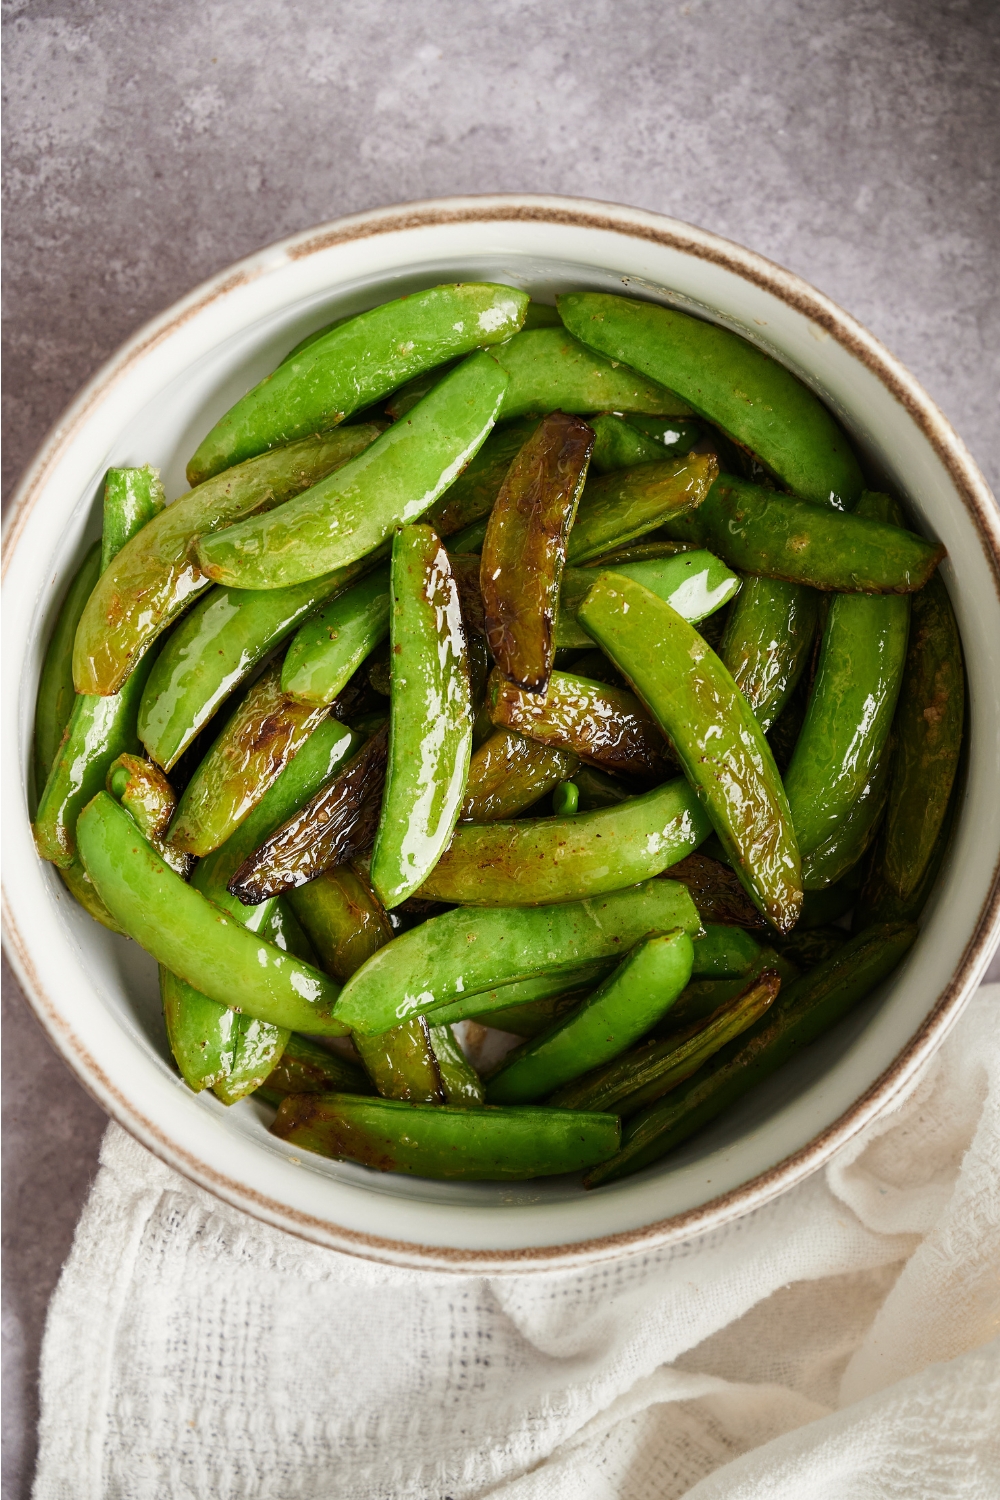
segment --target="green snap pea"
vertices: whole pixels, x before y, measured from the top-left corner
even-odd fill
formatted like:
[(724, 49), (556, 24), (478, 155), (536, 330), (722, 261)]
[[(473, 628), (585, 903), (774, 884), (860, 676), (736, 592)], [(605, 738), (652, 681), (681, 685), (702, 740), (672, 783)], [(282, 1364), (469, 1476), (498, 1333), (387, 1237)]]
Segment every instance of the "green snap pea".
[(300, 1095), (283, 1101), (271, 1130), (291, 1145), (327, 1156), (355, 1161), (371, 1168), (431, 1178), (510, 1181), (576, 1172), (614, 1154), (621, 1133), (617, 1117), (537, 1107), (512, 1109), (486, 1106), (475, 1110), (450, 1106), (429, 1107), (388, 1100), (359, 1100), (349, 1094)]
[(591, 462), (595, 474), (604, 474), (637, 467), (646, 463), (662, 462), (664, 457), (662, 445), (639, 430), (623, 418), (608, 411), (590, 419), (589, 424), (596, 435)]
[(324, 337), (334, 329), (351, 320), (351, 315), (344, 315), (331, 321), (303, 337), (285, 356), (281, 362), (282, 365), (294, 359), (300, 354)]
[(124, 546), (101, 576), (80, 619), (74, 645), (73, 670), (77, 692), (107, 695), (118, 691), (133, 666), (161, 632), (200, 595), (212, 587), (212, 580), (201, 572), (189, 555), (193, 538), (261, 510), (284, 503), (363, 451), (378, 436), (379, 426), (361, 425), (315, 436), (253, 459), (203, 484), (169, 505)]
[(310, 579), (363, 557), (386, 540), (399, 525), (416, 520), (443, 493), (480, 447), (494, 423), (508, 377), (486, 352), (470, 355), (420, 402), (407, 417), (386, 431), (360, 456), (282, 507), (203, 537), (197, 547), (198, 566), (211, 578), (238, 588), (277, 588)]
[(491, 1103), (506, 1104), (533, 1103), (627, 1049), (665, 1013), (687, 983), (691, 973), (693, 946), (688, 934), (680, 929), (648, 938), (633, 949), (608, 979), (571, 1015), (555, 1023), (551, 1030), (523, 1044), (506, 1058), (499, 1071), (488, 1080), (487, 1095)]
[(585, 488), (567, 544), (567, 563), (576, 566), (602, 555), (683, 516), (701, 505), (716, 478), (718, 470), (714, 455), (690, 454), (685, 457), (608, 474), (589, 483)]
[(98, 894), (90, 878), (78, 857), (75, 857), (69, 866), (58, 870), (61, 881), (74, 899), (92, 917), (112, 932), (124, 935), (124, 930), (111, 914)]
[(697, 1072), (668, 1097), (653, 1104), (632, 1118), (617, 1156), (589, 1174), (584, 1185), (592, 1188), (631, 1174), (655, 1163), (783, 1065), (796, 1051), (820, 1037), (866, 997), (895, 968), (917, 936), (916, 927), (900, 924), (870, 927), (849, 942), (829, 960), (782, 991), (774, 1005), (750, 1031), (721, 1049), (706, 1067)]
[(842, 928), (818, 926), (808, 929), (798, 929), (783, 937), (775, 937), (774, 942), (782, 958), (789, 960), (803, 971), (816, 967), (837, 952), (847, 940), (848, 935)]
[(578, 418), (556, 411), (546, 417), (512, 462), (490, 516), (481, 556), (481, 587), (487, 640), (500, 672), (512, 684), (530, 694), (544, 695), (551, 674), (555, 651), (554, 624), (567, 543), (587, 473), (593, 441), (592, 430)]
[(34, 735), (34, 762), (36, 794), (41, 794), (57, 756), (76, 698), (72, 669), (73, 642), (80, 617), (99, 576), (101, 567), (101, 542), (95, 542), (88, 550), (63, 599), (45, 656), (40, 676), (36, 701)]
[(802, 896), (799, 855), (786, 797), (764, 734), (726, 669), (697, 632), (668, 605), (630, 578), (601, 575), (579, 610), (584, 626), (629, 681), (669, 739), (748, 893), (765, 916), (780, 931), (788, 931), (798, 919)]
[(280, 691), (280, 664), (275, 663), (253, 684), (183, 792), (167, 837), (174, 848), (203, 857), (222, 845), (250, 812), (328, 713), (327, 707), (295, 703)]
[(693, 849), (710, 830), (709, 820), (696, 795), (681, 777), (614, 806), (574, 815), (458, 826), (451, 843), (420, 889), (420, 896), (469, 906), (518, 907), (579, 900), (630, 887), (661, 873)]
[(697, 413), (709, 419), (758, 456), (792, 491), (810, 501), (850, 510), (861, 494), (864, 480), (848, 440), (824, 405), (795, 375), (737, 333), (670, 308), (600, 293), (569, 293), (556, 299), (565, 326), (580, 340), (611, 359), (621, 360), (677, 392)]
[(390, 910), (408, 898), (421, 884), (447, 846), (461, 810), (471, 754), (472, 720), (469, 674), (458, 594), (447, 556), (435, 532), (427, 525), (404, 526), (394, 537), (391, 576), (393, 604), (389, 627), (393, 666), (391, 689), (388, 760), (381, 816), (370, 862), (373, 888)]
[(688, 415), (691, 409), (670, 390), (593, 351), (568, 334), (564, 326), (520, 332), (495, 351), (495, 357), (511, 378), (501, 410), (504, 421), (531, 413), (559, 411), (578, 415), (606, 411), (649, 413), (655, 416)]
[(514, 817), (531, 807), (571, 775), (576, 775), (579, 763), (576, 756), (567, 751), (543, 745), (515, 731), (502, 729), (493, 733), (478, 746), (471, 756), (465, 796), (460, 815), (462, 822), (482, 823)]
[(207, 996), (272, 1024), (319, 1034), (344, 1035), (349, 1029), (332, 1015), (339, 988), (318, 970), (293, 958), (241, 926), (170, 869), (143, 837), (131, 816), (103, 791), (85, 807), (76, 827), (81, 858), (100, 896), (119, 924), (159, 962)]
[(422, 517), (443, 538), (453, 538), (448, 551), (456, 550), (457, 540), (480, 525), (484, 527), (499, 493), (511, 463), (539, 425), (537, 419), (532, 418), (503, 423), (494, 427), (468, 465)]
[(546, 971), (553, 976), (582, 964), (623, 954), (648, 934), (681, 926), (692, 935), (700, 930), (699, 920), (685, 888), (659, 878), (633, 888), (589, 900), (528, 908), (506, 909), (459, 908), (428, 920), (378, 952), (348, 981), (336, 1017), (353, 1030), (375, 1035), (415, 1015), (429, 1014), (463, 995), (472, 995)]
[(748, 577), (730, 613), (719, 654), (753, 711), (766, 734), (796, 686), (807, 663), (819, 615), (820, 596), (809, 588), (775, 579)]
[(704, 934), (694, 940), (693, 973), (700, 978), (734, 978), (744, 975), (759, 957), (761, 951), (760, 946), (746, 931), (739, 927), (713, 923), (705, 924)]
[(440, 1072), (429, 1026), (425, 1017), (416, 1017), (377, 1036), (354, 1034), (354, 1044), (377, 1091), (384, 1098), (408, 1101), (413, 1103), (443, 1105), (445, 1101)]
[(449, 550), (451, 555), (468, 554), (472, 555), (480, 554), (483, 545), (488, 527), (489, 518), (487, 516), (470, 524), (459, 532), (449, 537)]
[(151, 520), (165, 508), (165, 495), (158, 471), (148, 465), (141, 468), (109, 468), (105, 481), (103, 503), (101, 569), (106, 569), (128, 541)]
[(827, 838), (808, 854), (802, 855), (803, 882), (806, 892), (822, 890), (838, 881), (861, 860), (877, 832), (887, 801), (892, 763), (891, 741), (883, 751), (859, 793)]
[[(885, 854), (886, 830), (884, 826), (867, 868), (860, 891), (855, 891), (848, 903), (854, 906), (854, 929), (872, 919), (881, 922), (918, 920), (929, 897), (949, 848), (958, 798), (960, 778), (955, 785), (929, 858), (919, 882), (904, 899), (885, 877)], [(852, 882), (858, 867), (844, 880), (830, 890), (838, 891)], [(823, 891), (816, 894), (824, 898), (829, 892)]]
[(555, 633), (556, 646), (561, 649), (589, 647), (593, 644), (577, 618), (579, 607), (593, 583), (597, 570), (633, 578), (661, 598), (693, 625), (721, 608), (741, 591), (741, 580), (719, 559), (702, 548), (679, 553), (612, 564), (592, 563), (584, 568), (567, 568), (563, 575)]
[(773, 947), (765, 946), (760, 949), (757, 956), (743, 974), (730, 978), (693, 978), (656, 1030), (657, 1037), (669, 1037), (671, 1042), (677, 1041), (679, 1033), (687, 1034), (703, 1025), (719, 1010), (745, 994), (768, 973), (774, 973), (786, 984), (799, 977), (800, 967), (777, 953)]
[(430, 1028), (430, 1035), (445, 1104), (454, 1107), (477, 1108), (484, 1104), (485, 1092), (481, 1078), (467, 1060), (450, 1027), (443, 1025), (437, 1025)]
[(393, 928), (384, 909), (362, 873), (350, 866), (339, 866), (322, 873), (314, 880), (288, 894), (287, 900), (302, 924), (314, 946), (323, 969), (340, 982), (346, 981), (365, 960), (393, 937)]
[(236, 403), (205, 437), (188, 465), (188, 483), (197, 484), (267, 449), (337, 425), (352, 413), (370, 405), (421, 372), (484, 345), (495, 345), (518, 331), (529, 299), (515, 288), (486, 283), (442, 285), (389, 302), (340, 324), (286, 361)]
[(159, 768), (141, 756), (122, 754), (112, 764), (106, 776), (106, 789), (132, 816), (143, 834), (167, 863), (179, 874), (186, 877), (190, 871), (192, 862), (189, 856), (173, 849), (164, 840), (177, 803), (177, 798), (172, 786)]
[(331, 704), (361, 664), (388, 636), (390, 608), (388, 569), (378, 568), (344, 591), (339, 593), (317, 614), (306, 621), (296, 633), (285, 656), (282, 671), (282, 691), (298, 701)]
[(393, 421), (397, 421), (418, 404), (443, 377), (456, 367), (459, 360), (454, 358), (419, 374), (399, 388), (385, 406), (386, 413)]
[(617, 962), (614, 956), (577, 964), (554, 975), (542, 972), (522, 980), (500, 985), (495, 988), (462, 997), (439, 1007), (434, 1014), (435, 1025), (453, 1024), (461, 1020), (472, 1019), (488, 1026), (496, 1025), (504, 1030), (500, 1020), (532, 1012), (546, 1016), (546, 1023), (554, 1019), (560, 1003), (575, 1004), (610, 972)]
[(680, 541), (660, 535), (644, 541), (639, 541), (612, 548), (586, 563), (587, 568), (613, 570), (619, 563), (644, 561), (672, 557), (685, 553), (700, 550), (695, 543)]
[(760, 928), (764, 926), (764, 920), (751, 901), (734, 871), (727, 865), (707, 855), (703, 847), (696, 853), (688, 856), (671, 867), (671, 878), (679, 880), (687, 886), (703, 921), (747, 928)]
[(358, 1067), (343, 1057), (304, 1037), (291, 1034), (281, 1057), (256, 1091), (257, 1097), (277, 1106), (283, 1098), (293, 1094), (343, 1092), (361, 1095), (372, 1095), (373, 1087), (367, 1075)]

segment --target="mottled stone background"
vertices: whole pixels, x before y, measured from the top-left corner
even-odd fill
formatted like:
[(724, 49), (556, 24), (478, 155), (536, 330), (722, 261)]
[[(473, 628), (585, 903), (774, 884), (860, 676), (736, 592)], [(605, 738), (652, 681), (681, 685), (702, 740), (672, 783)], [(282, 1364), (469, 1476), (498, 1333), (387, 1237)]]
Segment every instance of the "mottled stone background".
[[(5, 494), (73, 393), (138, 325), (225, 264), (289, 233), (346, 212), (439, 194), (513, 190), (579, 194), (661, 210), (740, 241), (800, 273), (861, 319), (912, 369), (962, 434), (995, 486), (1000, 468), (995, 406), (998, 330), (998, 7), (994, 0), (585, 0), (423, 0), (423, 4), (368, 0), (141, 0), (7, 0), (5, 18), (7, 326)], [(5, 1497), (26, 1494), (32, 1463), (37, 1350), (46, 1303), (94, 1169), (103, 1118), (48, 1047), (9, 976), (5, 982), (6, 1084)]]

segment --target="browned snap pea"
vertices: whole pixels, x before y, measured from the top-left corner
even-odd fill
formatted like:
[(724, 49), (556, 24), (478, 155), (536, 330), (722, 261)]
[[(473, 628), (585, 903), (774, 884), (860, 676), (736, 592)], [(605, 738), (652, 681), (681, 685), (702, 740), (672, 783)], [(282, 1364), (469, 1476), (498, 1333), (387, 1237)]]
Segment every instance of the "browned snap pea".
[(612, 473), (588, 483), (581, 499), (567, 546), (567, 561), (575, 567), (622, 546), (697, 508), (704, 500), (719, 470), (715, 455), (691, 455), (660, 464), (644, 464), (635, 469)]
[(371, 1082), (362, 1070), (339, 1054), (332, 1052), (307, 1038), (293, 1034), (289, 1038), (281, 1058), (255, 1093), (257, 1097), (277, 1106), (281, 1099), (293, 1094), (339, 1092), (369, 1095), (374, 1092)]
[(686, 885), (704, 922), (731, 924), (742, 928), (757, 929), (765, 927), (765, 922), (751, 901), (734, 871), (728, 866), (698, 850), (671, 866), (671, 877)]
[(393, 937), (392, 924), (362, 871), (347, 865), (329, 869), (307, 884), (289, 892), (287, 899), (313, 944), (322, 967), (342, 983), (375, 951)]
[(490, 735), (473, 753), (460, 821), (481, 823), (514, 817), (532, 806), (575, 772), (578, 765), (577, 757), (568, 751), (543, 745), (515, 731), (502, 729)]

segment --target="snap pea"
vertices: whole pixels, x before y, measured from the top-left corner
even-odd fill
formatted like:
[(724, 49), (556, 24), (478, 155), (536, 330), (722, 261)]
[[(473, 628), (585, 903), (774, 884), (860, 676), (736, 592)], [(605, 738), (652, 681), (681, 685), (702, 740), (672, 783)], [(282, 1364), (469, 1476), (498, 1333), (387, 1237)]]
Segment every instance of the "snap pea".
[(371, 861), (371, 884), (390, 910), (415, 893), (447, 845), (462, 807), (471, 752), (472, 724), (470, 685), (463, 627), (456, 586), (444, 548), (433, 529), (423, 524), (404, 527), (394, 537), (391, 569), (392, 609), (389, 628), (393, 663), (387, 769), (382, 808)]
[(445, 1104), (454, 1107), (476, 1108), (483, 1106), (485, 1093), (482, 1081), (475, 1069), (468, 1062), (450, 1027), (445, 1025), (437, 1025), (430, 1028), (430, 1035)]
[(290, 358), (237, 402), (203, 439), (188, 465), (188, 480), (193, 486), (263, 451), (323, 429), (334, 427), (348, 416), (384, 396), (419, 373), (483, 345), (497, 344), (518, 331), (529, 299), (515, 288), (487, 283), (443, 285), (391, 301), (346, 321)]
[(596, 435), (591, 462), (595, 474), (607, 474), (623, 469), (629, 469), (648, 463), (663, 462), (663, 446), (636, 428), (624, 419), (609, 411), (591, 418), (589, 424)]
[(358, 1067), (343, 1057), (302, 1036), (291, 1034), (281, 1057), (256, 1091), (256, 1097), (276, 1105), (284, 1098), (292, 1094), (342, 1092), (360, 1095), (372, 1095), (373, 1087), (367, 1075)]
[(774, 942), (782, 958), (790, 961), (801, 970), (807, 970), (815, 967), (829, 958), (842, 947), (847, 940), (848, 935), (843, 928), (818, 926), (808, 929), (799, 928), (784, 937), (775, 937)]
[(765, 926), (763, 919), (749, 898), (734, 871), (727, 865), (707, 855), (703, 848), (671, 866), (671, 878), (679, 880), (687, 886), (703, 922), (713, 922), (753, 929)]
[(767, 973), (774, 973), (786, 984), (799, 977), (801, 970), (797, 965), (779, 954), (770, 945), (761, 948), (744, 973), (728, 978), (694, 977), (655, 1031), (656, 1038), (668, 1037), (673, 1042), (702, 1026), (719, 1010), (748, 992)]
[(586, 347), (560, 326), (519, 332), (495, 351), (495, 357), (511, 378), (501, 410), (504, 421), (530, 413), (561, 411), (577, 415), (606, 411), (638, 412), (661, 416), (689, 416), (690, 408), (671, 391)]
[(820, 595), (807, 587), (774, 579), (748, 577), (730, 613), (719, 653), (766, 734), (791, 695), (807, 663), (819, 614)]
[(802, 856), (803, 887), (807, 892), (822, 890), (838, 881), (861, 860), (876, 834), (886, 806), (889, 789), (892, 758), (891, 740), (886, 746), (854, 801), (850, 804), (829, 835), (811, 852)]
[(505, 909), (458, 908), (436, 917), (405, 933), (374, 955), (345, 985), (336, 1017), (353, 1030), (375, 1034), (415, 1015), (428, 1014), (463, 995), (472, 995), (546, 971), (554, 976), (582, 963), (621, 955), (647, 934), (680, 926), (692, 934), (701, 930), (697, 915), (684, 887), (659, 878), (629, 889), (590, 900), (529, 908)]
[(487, 686), (487, 707), (494, 724), (525, 734), (544, 744), (570, 751), (587, 761), (616, 772), (637, 777), (648, 784), (660, 781), (669, 773), (672, 758), (658, 726), (633, 693), (571, 673), (553, 671), (545, 697), (520, 691), (494, 671)]
[(420, 402), (441, 379), (455, 367), (459, 361), (457, 358), (442, 363), (414, 377), (399, 388), (385, 406), (386, 414), (396, 422)]
[(363, 1063), (379, 1094), (384, 1098), (409, 1101), (413, 1103), (443, 1105), (445, 1101), (440, 1073), (429, 1027), (425, 1017), (416, 1017), (377, 1036), (354, 1035), (354, 1044)]
[(106, 569), (125, 544), (165, 507), (165, 495), (158, 471), (148, 465), (140, 468), (111, 468), (106, 475), (103, 500), (101, 570)]
[(631, 1116), (684, 1083), (717, 1053), (759, 1021), (773, 1003), (781, 988), (781, 979), (775, 972), (765, 972), (750, 986), (682, 1034), (646, 1042), (557, 1090), (548, 1102), (559, 1107), (596, 1111), (612, 1111), (622, 1117)]
[(98, 894), (90, 878), (78, 857), (75, 857), (69, 866), (58, 870), (59, 877), (75, 901), (85, 909), (88, 914), (109, 930), (124, 936), (124, 930), (111, 914)]
[(298, 701), (316, 703), (332, 703), (364, 660), (388, 636), (390, 607), (388, 568), (378, 568), (335, 597), (299, 628), (285, 655), (281, 678), (283, 692)]
[(528, 1038), (532, 1037), (549, 1028), (555, 1021), (580, 1004), (589, 992), (590, 987), (583, 987), (543, 999), (506, 1007), (468, 1018), (485, 1026)]
[(678, 556), (684, 553), (700, 550), (697, 544), (653, 534), (653, 538), (625, 544), (619, 547), (613, 547), (584, 564), (588, 568), (612, 570), (620, 563), (642, 561)]
[[(530, 694), (544, 695), (551, 673), (555, 650), (554, 623), (567, 542), (587, 473), (593, 441), (592, 430), (578, 418), (556, 411), (547, 416), (512, 461), (490, 516), (481, 556), (481, 585), (487, 641), (500, 671), (507, 680)], [(544, 331), (527, 337), (545, 337)]]
[(694, 939), (693, 974), (700, 978), (734, 978), (744, 975), (760, 956), (760, 945), (741, 927), (713, 923), (705, 924), (703, 935)]
[(798, 919), (802, 898), (799, 855), (785, 793), (762, 731), (726, 669), (696, 631), (665, 603), (631, 579), (608, 575), (600, 576), (579, 611), (585, 627), (625, 675), (666, 734), (746, 889), (762, 913), (780, 931), (788, 931)]
[(692, 624), (697, 623), (724, 606), (741, 591), (741, 580), (719, 559), (701, 548), (679, 553), (609, 564), (592, 563), (583, 568), (567, 568), (563, 574), (555, 632), (555, 643), (560, 649), (589, 647), (592, 643), (577, 617), (578, 607), (593, 583), (597, 569), (633, 578), (661, 598)]
[(290, 956), (239, 925), (169, 868), (141, 835), (133, 819), (107, 793), (101, 792), (84, 809), (77, 826), (80, 856), (102, 900), (120, 925), (164, 966), (210, 998), (276, 1025), (316, 1033), (343, 1036), (349, 1029), (331, 1014), (339, 988), (318, 970)]
[(366, 451), (325, 480), (277, 509), (204, 536), (197, 545), (197, 559), (202, 571), (219, 582), (242, 588), (277, 588), (310, 579), (361, 558), (385, 541), (400, 524), (415, 521), (443, 493), (477, 451), (493, 425), (508, 378), (489, 354), (472, 354), (434, 388), (406, 418), (383, 433)]
[(649, 1106), (630, 1121), (617, 1156), (589, 1174), (584, 1185), (592, 1188), (628, 1175), (656, 1162), (784, 1064), (799, 1049), (820, 1037), (859, 1003), (895, 968), (917, 936), (917, 928), (904, 924), (869, 927), (816, 969), (783, 990), (769, 1012), (745, 1035), (728, 1044), (702, 1069), (668, 1097)]
[(295, 1096), (282, 1102), (271, 1131), (292, 1145), (330, 1157), (353, 1160), (371, 1168), (431, 1178), (510, 1181), (575, 1172), (614, 1154), (621, 1133), (616, 1116), (539, 1108), (484, 1107), (474, 1110), (447, 1106), (429, 1107), (388, 1100), (360, 1100), (345, 1094)]
[(714, 455), (690, 454), (681, 458), (608, 474), (589, 483), (585, 488), (567, 544), (567, 563), (579, 565), (650, 532), (700, 506), (709, 492), (719, 470)]
[(287, 900), (312, 941), (324, 971), (343, 983), (377, 949), (393, 939), (393, 928), (385, 911), (362, 872), (350, 866), (341, 866), (326, 871), (307, 884), (289, 893)]
[(483, 823), (514, 817), (532, 806), (564, 780), (577, 772), (578, 758), (567, 751), (545, 746), (514, 731), (498, 730), (481, 743), (471, 756), (465, 796), (460, 815), (462, 822)]
[(532, 418), (503, 423), (494, 427), (467, 466), (422, 517), (443, 538), (456, 538), (487, 520), (511, 464), (519, 451), (537, 429), (538, 419)]
[(121, 803), (135, 820), (141, 831), (165, 861), (179, 874), (187, 877), (192, 863), (189, 856), (173, 849), (165, 843), (165, 836), (177, 804), (176, 794), (163, 772), (143, 757), (125, 753), (118, 757), (109, 768), (106, 779), (106, 790)]
[(795, 375), (737, 333), (668, 307), (587, 291), (559, 296), (557, 306), (565, 325), (577, 338), (611, 359), (618, 359), (676, 391), (697, 413), (709, 419), (762, 459), (787, 487), (806, 500), (851, 509), (864, 487), (861, 472), (846, 436), (821, 402)]
[(324, 337), (334, 329), (351, 320), (351, 315), (343, 315), (331, 321), (303, 337), (284, 357), (280, 364), (285, 364), (294, 359), (312, 345)]
[(550, 1030), (514, 1049), (487, 1083), (487, 1097), (492, 1104), (519, 1104), (536, 1102), (584, 1073), (603, 1064), (629, 1047), (666, 1012), (690, 978), (693, 953), (692, 940), (685, 931), (679, 929), (647, 938), (635, 946), (607, 980), (570, 1015), (556, 1022)]
[(522, 980), (504, 984), (446, 1003), (434, 1011), (435, 1025), (453, 1024), (461, 1020), (474, 1019), (487, 1026), (500, 1025), (499, 1018), (521, 1013), (536, 1007), (554, 1006), (569, 995), (575, 997), (573, 1003), (587, 993), (609, 973), (617, 961), (617, 955), (577, 964), (556, 974), (539, 973)]
[(56, 758), (75, 703), (72, 663), (73, 642), (80, 617), (99, 576), (101, 567), (101, 542), (95, 542), (88, 550), (63, 599), (42, 666), (36, 700), (34, 734), (34, 765), (36, 794), (41, 794)]
[[(853, 928), (872, 920), (881, 922), (918, 920), (929, 897), (948, 851), (959, 797), (960, 784), (957, 780), (919, 883), (903, 898), (885, 877), (885, 853), (886, 831), (884, 827), (865, 871), (861, 889), (850, 899), (854, 909)], [(830, 889), (837, 890), (856, 877), (857, 867), (841, 885)], [(826, 891), (817, 894), (826, 897)]]
[[(681, 454), (687, 451), (703, 437), (704, 430), (698, 422), (680, 420), (675, 416), (658, 416), (629, 411), (625, 416), (626, 423), (655, 443), (660, 453), (664, 448), (670, 453)], [(714, 440), (706, 438), (706, 443)]]
[(459, 826), (441, 859), (420, 888), (420, 896), (468, 906), (515, 907), (579, 900), (630, 887), (661, 873), (697, 846), (711, 826), (696, 796), (682, 777), (648, 792), (613, 806), (575, 815)]
[(73, 670), (77, 692), (107, 695), (118, 690), (139, 658), (176, 617), (213, 584), (188, 555), (194, 537), (268, 507), (282, 504), (363, 451), (381, 430), (369, 424), (312, 437), (239, 465), (174, 501), (127, 544), (101, 576), (82, 614), (74, 643)]
[(174, 848), (203, 857), (222, 845), (245, 818), (328, 713), (327, 707), (295, 703), (280, 691), (280, 664), (275, 663), (253, 684), (183, 792), (167, 837)]
[(804, 929), (826, 925), (836, 922), (854, 908), (858, 900), (862, 879), (862, 867), (859, 863), (837, 881), (821, 889), (806, 891), (798, 924)]
[(923, 588), (945, 553), (944, 548), (900, 527), (860, 513), (841, 514), (722, 473), (695, 515), (665, 519), (663, 523), (671, 536), (711, 549), (734, 569), (829, 591), (880, 593), (907, 593)]

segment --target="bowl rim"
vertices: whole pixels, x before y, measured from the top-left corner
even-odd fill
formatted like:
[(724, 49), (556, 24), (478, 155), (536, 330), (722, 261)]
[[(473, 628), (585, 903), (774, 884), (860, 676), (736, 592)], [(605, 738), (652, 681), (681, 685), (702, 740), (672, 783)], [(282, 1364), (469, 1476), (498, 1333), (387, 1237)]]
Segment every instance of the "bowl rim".
[[(574, 197), (513, 193), (443, 197), (368, 210), (306, 229), (255, 252), (214, 275), (138, 329), (94, 374), (44, 439), (13, 496), (4, 529), (3, 579), (49, 472), (103, 394), (126, 375), (131, 365), (207, 306), (265, 274), (277, 255), (295, 261), (343, 243), (413, 229), (472, 223), (536, 223), (610, 232), (648, 241), (722, 267), (772, 295), (819, 326), (870, 371), (907, 412), (930, 443), (969, 516), (991, 566), (994, 586), (1000, 599), (1000, 512), (976, 463), (943, 414), (901, 362), (847, 312), (800, 277), (738, 243), (664, 215), (609, 202)], [(697, 1235), (755, 1209), (808, 1176), (900, 1095), (942, 1040), (975, 987), (1000, 936), (1000, 862), (998, 858), (977, 922), (947, 986), (905, 1047), (852, 1105), (807, 1143), (755, 1177), (691, 1209), (637, 1228), (568, 1243), (497, 1250), (477, 1250), (399, 1241), (337, 1225), (271, 1199), (188, 1154), (126, 1098), (68, 1028), (44, 990), (5, 894), (3, 920), (8, 954), (31, 1007), (55, 1047), (105, 1111), (165, 1163), (231, 1205), (304, 1239), (363, 1258), (433, 1271), (513, 1273), (562, 1269), (642, 1252)]]

